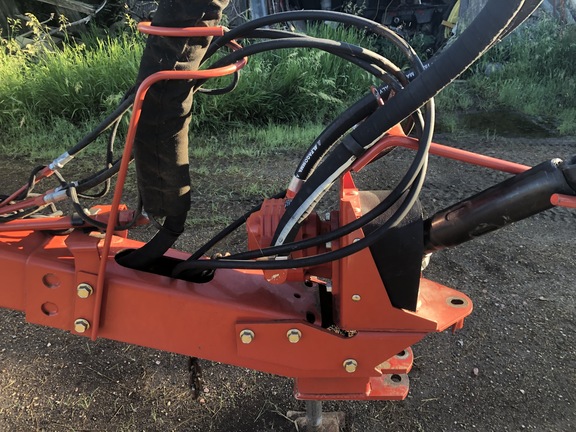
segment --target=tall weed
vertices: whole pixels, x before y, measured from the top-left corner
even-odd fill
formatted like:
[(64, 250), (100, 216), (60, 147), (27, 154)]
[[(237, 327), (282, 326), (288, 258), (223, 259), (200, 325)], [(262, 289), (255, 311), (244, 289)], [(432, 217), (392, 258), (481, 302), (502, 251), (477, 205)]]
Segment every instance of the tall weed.
[[(522, 27), (488, 53), (476, 68), (476, 73), (471, 81), (475, 87), (481, 107), (484, 100), (488, 106), (509, 109), (555, 122), (559, 133), (576, 134), (576, 121), (568, 121), (576, 107), (576, 61), (576, 27), (562, 25), (551, 19), (543, 19), (535, 23)], [(485, 74), (486, 65), (498, 65), (491, 74)]]
[[(25, 23), (13, 21), (13, 32), (26, 25), (33, 43), (23, 47), (12, 34), (0, 35), (0, 128), (4, 140), (21, 143), (24, 148), (38, 141), (35, 137), (42, 135), (42, 147), (60, 146), (63, 141), (73, 140), (88, 124), (92, 124), (112, 110), (126, 90), (133, 85), (143, 47), (143, 37), (130, 28), (115, 37), (89, 32), (82, 41), (65, 40), (61, 46), (55, 46), (39, 22), (32, 17)], [(306, 49), (290, 50), (286, 49), (254, 55), (241, 73), (239, 85), (232, 93), (222, 96), (208, 96), (197, 94), (194, 106), (193, 127), (220, 132), (224, 129), (249, 124), (257, 128), (275, 124), (321, 124), (331, 119), (368, 91), (369, 86), (377, 80), (349, 63), (325, 52)], [(559, 133), (576, 134), (574, 115), (576, 106), (576, 30), (575, 26), (562, 26), (551, 20), (543, 20), (535, 24), (521, 28), (492, 50), (460, 81), (441, 94), (438, 99), (439, 119), (446, 113), (446, 120), (455, 127), (455, 113), (472, 110), (508, 109), (547, 119), (555, 118)], [(401, 55), (374, 38), (342, 26), (325, 25), (310, 30), (317, 37), (345, 41), (379, 51), (404, 68)], [(229, 83), (230, 77), (207, 83), (206, 87), (217, 87)], [(497, 65), (488, 76), (485, 71), (489, 65)], [(67, 134), (60, 134), (63, 127)]]
[(124, 34), (119, 37), (94, 40), (87, 42), (64, 42), (60, 48), (55, 45), (36, 21), (33, 33), (33, 42), (21, 47), (14, 38), (1, 38), (0, 62), (3, 79), (0, 83), (0, 125), (7, 127), (11, 124), (20, 124), (29, 122), (48, 121), (54, 116), (67, 118), (75, 122), (82, 122), (111, 109), (110, 98), (119, 93), (123, 93), (132, 85), (142, 50), (142, 46), (134, 35)]
[[(264, 124), (272, 122), (286, 123), (293, 122), (320, 122), (333, 117), (361, 95), (368, 91), (370, 85), (376, 83), (376, 79), (349, 63), (324, 51), (305, 49), (283, 49), (252, 56), (242, 72), (238, 87), (227, 97), (198, 96), (195, 106), (195, 114), (193, 118), (197, 125), (208, 127), (221, 128), (221, 122)], [(341, 26), (335, 27), (325, 25), (312, 28), (310, 33), (318, 37), (343, 41), (362, 46), (370, 44), (369, 39), (361, 33)]]

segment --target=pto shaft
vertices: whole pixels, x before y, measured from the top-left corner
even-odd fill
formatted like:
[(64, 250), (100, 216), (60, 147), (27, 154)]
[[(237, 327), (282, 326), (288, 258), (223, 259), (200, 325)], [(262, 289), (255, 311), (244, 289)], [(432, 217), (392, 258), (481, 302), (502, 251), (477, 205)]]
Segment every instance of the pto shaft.
[(480, 236), (553, 207), (549, 198), (554, 194), (576, 195), (576, 155), (568, 161), (564, 162), (558, 158), (540, 164), (535, 167), (460, 202), (437, 213), (425, 221), (425, 251), (429, 253), (466, 242)]

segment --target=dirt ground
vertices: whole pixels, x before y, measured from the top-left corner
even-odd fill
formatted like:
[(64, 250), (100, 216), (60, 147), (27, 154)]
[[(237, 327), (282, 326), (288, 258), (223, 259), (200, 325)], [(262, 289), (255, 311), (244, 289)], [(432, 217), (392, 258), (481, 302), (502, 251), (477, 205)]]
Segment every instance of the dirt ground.
[[(576, 211), (555, 209), (469, 243), (434, 255), (424, 276), (465, 292), (476, 304), (462, 331), (431, 335), (413, 347), (416, 361), (410, 374), (411, 390), (406, 400), (399, 402), (326, 402), (323, 409), (345, 411), (348, 432), (417, 431), (576, 431), (576, 315), (575, 311), (576, 257)], [(21, 312), (0, 310), (0, 431), (196, 431), (241, 432), (294, 431), (294, 425), (284, 416), (288, 410), (303, 409), (303, 403), (293, 398), (291, 380), (203, 360), (204, 380), (202, 397), (194, 401), (188, 388), (187, 357), (104, 340), (94, 342), (59, 331), (27, 324)], [(432, 157), (422, 201), (427, 215), (507, 177), (497, 173)], [(576, 153), (576, 140), (484, 137), (461, 138), (440, 135), (437, 141), (528, 164)], [(223, 192), (232, 181), (224, 175), (206, 177), (195, 173), (194, 212), (215, 211), (238, 216), (257, 199)], [(215, 167), (246, 163), (253, 177), (282, 185), (297, 161), (298, 155), (282, 154), (267, 163), (247, 159), (212, 161)], [(368, 177), (383, 188), (402, 163), (407, 151), (390, 153)], [(190, 251), (217, 228), (214, 220), (197, 218), (179, 247)], [(2, 188), (10, 191), (24, 180), (30, 167), (17, 161), (3, 161)]]

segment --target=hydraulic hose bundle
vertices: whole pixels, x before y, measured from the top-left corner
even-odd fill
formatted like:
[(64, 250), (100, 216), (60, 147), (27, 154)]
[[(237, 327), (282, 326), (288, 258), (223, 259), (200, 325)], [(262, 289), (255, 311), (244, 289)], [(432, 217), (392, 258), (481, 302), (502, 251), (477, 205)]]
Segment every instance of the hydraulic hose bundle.
[[(200, 254), (195, 254), (186, 262), (176, 267), (175, 274), (191, 268), (244, 268), (277, 269), (316, 265), (345, 257), (375, 243), (390, 228), (400, 222), (414, 204), (423, 182), (427, 164), (427, 154), (433, 130), (434, 115), (432, 98), (465, 70), (488, 49), (515, 28), (537, 8), (539, 1), (522, 1), (501, 3), (493, 0), (487, 5), (466, 31), (425, 69), (417, 61), (413, 62), (415, 77), (411, 83), (399, 89), (392, 87), (396, 94), (380, 107), (369, 95), (357, 103), (324, 131), (321, 138), (317, 139), (299, 166), (291, 185), (296, 184), (298, 189), (291, 199), (274, 237), (274, 246), (262, 250), (234, 255), (218, 260), (197, 260)], [(403, 178), (389, 196), (371, 211), (354, 222), (328, 234), (295, 243), (293, 241), (300, 224), (312, 210), (320, 198), (351, 165), (392, 127), (409, 117), (416, 112), (416, 125), (420, 133), (420, 145), (412, 164)], [(274, 260), (274, 258), (337, 238), (365, 225), (387, 210), (408, 190), (407, 197), (385, 224), (360, 241), (336, 251), (306, 258)], [(333, 144), (351, 128), (355, 128), (338, 143), (317, 167), (318, 162), (328, 149), (318, 152), (318, 142), (329, 142)], [(299, 12), (280, 14), (286, 21), (303, 19)], [(427, 102), (426, 122), (422, 122), (417, 111)], [(271, 25), (276, 17), (266, 17), (261, 20), (262, 25)], [(313, 12), (310, 19), (327, 19), (323, 13)], [(237, 36), (244, 30), (242, 26), (230, 32), (227, 36)], [(377, 32), (382, 31), (369, 21), (366, 28)], [(243, 261), (263, 257), (271, 257), (269, 261)], [(256, 28), (260, 20), (248, 24), (248, 29)], [(413, 60), (409, 46), (405, 52)], [(380, 88), (381, 93), (389, 89)], [(403, 85), (399, 82), (390, 85)]]
[[(398, 35), (386, 27), (361, 17), (326, 11), (309, 11), (287, 12), (256, 19), (229, 31), (211, 43), (203, 60), (204, 64), (221, 48), (235, 40), (247, 38), (256, 42), (225, 55), (208, 68), (215, 68), (234, 63), (243, 58), (270, 50), (294, 48), (319, 49), (347, 60), (371, 74), (382, 83), (375, 92), (369, 92), (330, 124), (312, 144), (299, 163), (286, 193), (277, 196), (287, 198), (287, 207), (275, 233), (271, 247), (237, 254), (215, 260), (199, 259), (212, 247), (244, 222), (253, 209), (224, 230), (174, 269), (173, 277), (191, 270), (226, 268), (277, 269), (313, 266), (342, 258), (375, 244), (388, 230), (401, 222), (416, 202), (426, 175), (428, 153), (434, 128), (434, 96), (463, 72), (489, 48), (512, 31), (536, 9), (540, 0), (502, 2), (491, 0), (473, 22), (455, 42), (424, 66), (412, 48)], [(353, 222), (326, 234), (302, 241), (294, 241), (300, 226), (326, 192), (363, 155), (394, 126), (408, 119), (419, 142), (418, 149), (407, 171), (390, 194), (370, 211)], [(112, 147), (120, 119), (132, 103), (133, 95), (130, 91), (122, 103), (95, 131), (50, 164), (37, 170), (24, 187), (0, 202), (0, 217), (6, 220), (25, 216), (53, 202), (68, 198), (85, 221), (101, 229), (103, 224), (90, 218), (81, 208), (78, 198), (99, 198), (107, 192), (109, 179), (117, 173), (120, 160), (114, 160)], [(384, 38), (402, 51), (412, 68), (410, 79), (393, 63), (376, 53), (347, 43), (337, 42), (270, 28), (279, 23), (304, 20), (331, 21), (356, 27)], [(60, 186), (39, 198), (30, 196), (32, 188), (38, 181), (55, 173), (102, 133), (111, 128), (105, 168), (90, 177), (74, 182), (68, 182), (59, 177)], [(157, 236), (140, 250), (121, 258), (118, 262), (131, 267), (144, 268), (165, 253), (181, 232), (185, 219), (185, 213), (180, 212), (178, 216), (168, 218)], [(306, 258), (290, 259), (291, 253), (339, 238), (370, 223), (394, 206), (396, 208), (385, 223), (358, 242), (334, 251)], [(206, 80), (192, 81), (192, 91), (216, 95), (232, 91), (238, 80), (238, 74), (226, 88), (206, 90), (202, 86)], [(88, 191), (103, 183), (105, 188), (89, 196)]]

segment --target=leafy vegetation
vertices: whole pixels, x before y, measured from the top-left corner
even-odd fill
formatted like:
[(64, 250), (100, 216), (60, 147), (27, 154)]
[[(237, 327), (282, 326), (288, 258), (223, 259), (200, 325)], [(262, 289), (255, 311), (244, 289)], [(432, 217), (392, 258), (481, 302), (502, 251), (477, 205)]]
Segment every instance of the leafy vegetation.
[[(133, 84), (143, 46), (143, 38), (131, 27), (115, 37), (97, 35), (89, 32), (80, 40), (66, 40), (57, 46), (34, 17), (30, 15), (25, 23), (34, 42), (23, 47), (12, 35), (0, 35), (0, 127), (3, 137), (2, 147), (5, 154), (54, 154), (74, 143), (112, 109)], [(278, 140), (279, 131), (303, 129), (288, 141), (300, 146), (325, 123), (364, 94), (375, 80), (359, 69), (325, 52), (301, 49), (268, 52), (252, 57), (242, 74), (238, 87), (231, 94), (221, 97), (197, 95), (194, 108), (193, 127), (198, 130), (228, 134), (225, 139), (243, 149), (242, 143), (263, 140)], [(491, 51), (461, 80), (446, 90), (438, 99), (439, 120), (446, 130), (459, 128), (458, 117), (460, 112), (474, 110), (512, 110), (553, 122), (560, 134), (576, 134), (576, 92), (576, 30), (572, 27), (562, 26), (550, 20), (541, 20), (536, 24), (522, 28)], [(378, 47), (378, 42), (356, 32), (340, 27), (325, 26), (316, 31), (319, 37), (346, 41), (363, 46)], [(229, 78), (223, 78), (220, 82), (211, 83), (212, 88), (227, 84)], [(21, 23), (14, 20), (13, 29), (15, 35)], [(259, 138), (246, 137), (259, 131)], [(396, 62), (398, 57), (387, 52)], [(278, 144), (286, 145), (286, 138)]]
[(561, 25), (551, 19), (542, 19), (537, 22), (520, 28), (490, 51), (467, 73), (465, 82), (456, 84), (440, 95), (438, 103), (440, 113), (444, 110), (450, 113), (470, 110), (489, 111), (499, 111), (512, 110), (551, 124), (557, 133), (564, 135), (576, 135), (576, 64), (573, 60), (576, 56), (576, 27)]

